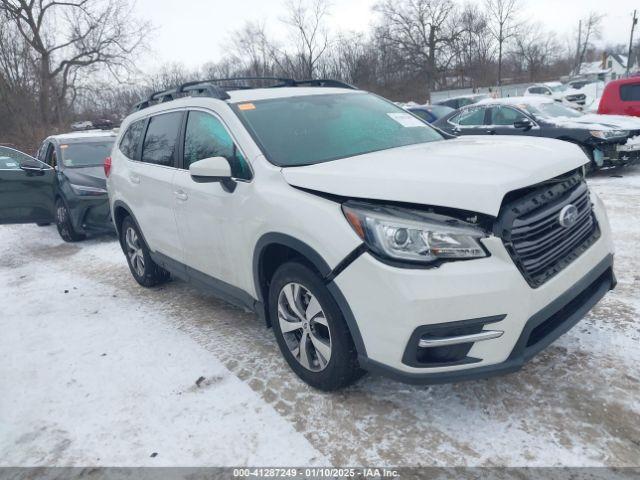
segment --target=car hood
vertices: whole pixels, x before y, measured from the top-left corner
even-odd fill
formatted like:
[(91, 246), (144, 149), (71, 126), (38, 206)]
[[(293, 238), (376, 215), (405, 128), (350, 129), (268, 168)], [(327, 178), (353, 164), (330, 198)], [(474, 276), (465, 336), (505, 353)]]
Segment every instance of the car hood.
[(66, 168), (63, 173), (72, 184), (101, 188), (106, 188), (106, 178), (103, 166), (94, 166), (90, 167), (84, 167)]
[(467, 136), (462, 138), (396, 148), (308, 166), (282, 168), (282, 175), (291, 186), (352, 198), (383, 200), (455, 208), (496, 216), (505, 195), (510, 191), (539, 183), (584, 165), (588, 160), (578, 146), (567, 142), (529, 137), (496, 138), (492, 137)]
[(640, 130), (640, 119), (632, 117), (615, 115), (586, 114), (579, 117), (543, 117), (543, 120), (556, 126), (566, 128), (572, 128), (590, 130), (607, 130), (614, 129), (629, 130), (633, 131)]

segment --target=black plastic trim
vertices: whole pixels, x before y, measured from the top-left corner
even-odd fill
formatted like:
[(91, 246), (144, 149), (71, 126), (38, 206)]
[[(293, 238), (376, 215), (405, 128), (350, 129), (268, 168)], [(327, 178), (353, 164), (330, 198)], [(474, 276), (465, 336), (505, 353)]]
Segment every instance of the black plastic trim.
[[(486, 317), (448, 322), (429, 325), (423, 325), (416, 328), (411, 335), (404, 352), (402, 362), (406, 365), (419, 368), (430, 367), (437, 367), (476, 363), (481, 361), (481, 359), (466, 356), (453, 362), (422, 363), (417, 360), (418, 344), (421, 338), (428, 334), (440, 334), (444, 331), (462, 329), (473, 329), (478, 331), (470, 331), (467, 333), (477, 333), (483, 329), (481, 328), (485, 325), (502, 321), (507, 316), (503, 314)], [(468, 344), (459, 344), (468, 346), (467, 351), (472, 347), (474, 342), (468, 342)], [(461, 335), (466, 333), (458, 333)]]
[(368, 250), (365, 244), (361, 244), (357, 247), (349, 254), (331, 271), (329, 275), (324, 278), (325, 282), (331, 282), (342, 272), (358, 258), (365, 252)]
[[(148, 245), (144, 236), (144, 234), (135, 216), (130, 208), (123, 202), (119, 200), (116, 200), (113, 205), (113, 214), (119, 208), (123, 208), (128, 214), (131, 217), (139, 232), (145, 245)], [(116, 220), (115, 215), (112, 215), (112, 220), (114, 224), (114, 228), (118, 237), (119, 241), (121, 240), (121, 236), (116, 224)]]
[[(613, 270), (613, 255), (609, 254), (595, 267), (581, 279), (556, 299), (531, 317), (526, 324), (520, 337), (506, 362), (456, 371), (428, 373), (414, 373), (402, 371), (363, 356), (359, 356), (359, 362), (361, 367), (367, 370), (402, 382), (416, 384), (437, 384), (480, 379), (517, 371), (529, 360), (580, 321), (602, 298), (610, 290), (616, 287), (616, 279)], [(537, 326), (557, 313), (587, 290), (593, 290), (587, 299), (557, 327), (541, 341), (537, 343), (532, 347), (526, 348), (526, 344), (532, 330)]]
[(255, 311), (257, 300), (245, 291), (216, 278), (208, 275), (173, 259), (159, 252), (150, 252), (151, 257), (155, 263), (179, 277), (183, 280), (205, 290), (209, 291), (217, 297), (231, 304), (247, 309), (251, 311)]
[(255, 287), (258, 297), (255, 308), (262, 308), (258, 314), (268, 322), (268, 305), (263, 293), (260, 271), (260, 265), (263, 251), (270, 245), (275, 244), (283, 245), (294, 250), (310, 262), (318, 271), (325, 282), (328, 289), (334, 298), (347, 324), (359, 356), (366, 358), (366, 349), (356, 321), (347, 301), (338, 287), (332, 280), (362, 253), (359, 247), (349, 254), (336, 268), (341, 267), (340, 272), (333, 271), (319, 253), (307, 244), (291, 236), (276, 232), (263, 234), (257, 242), (254, 250), (253, 269)]

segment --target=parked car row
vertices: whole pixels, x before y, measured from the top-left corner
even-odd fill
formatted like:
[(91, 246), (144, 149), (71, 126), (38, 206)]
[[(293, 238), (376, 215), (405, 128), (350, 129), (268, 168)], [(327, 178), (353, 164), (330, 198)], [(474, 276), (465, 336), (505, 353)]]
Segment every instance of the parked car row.
[(589, 114), (585, 114), (543, 97), (528, 96), (497, 99), (488, 99), (450, 113), (435, 122), (435, 126), (453, 135), (514, 135), (552, 138), (578, 144), (591, 160), (591, 168), (596, 169), (605, 166), (616, 166), (640, 160), (640, 119), (622, 116)]
[(589, 169), (594, 170), (604, 167), (619, 166), (640, 161), (640, 118), (640, 91), (640, 76), (610, 82), (606, 85), (597, 114), (585, 114), (580, 111), (585, 99), (585, 94), (576, 94), (586, 83), (578, 81), (564, 85), (558, 81), (529, 86), (522, 97), (493, 98), (487, 95), (476, 94), (456, 97), (440, 101), (433, 105), (408, 105), (407, 110), (451, 136), (470, 135), (513, 135), (546, 137), (570, 142), (580, 146), (591, 161)]
[[(16, 191), (0, 191), (0, 222), (56, 222), (69, 239), (104, 220), (105, 202), (133, 278), (144, 288), (162, 284), (174, 275), (256, 313), (273, 332), (286, 362), (301, 379), (319, 389), (334, 390), (352, 384), (367, 370), (412, 383), (436, 383), (470, 379), (515, 371), (579, 321), (615, 284), (612, 239), (603, 203), (585, 182), (584, 171), (589, 160), (581, 146), (536, 135), (497, 135), (502, 126), (512, 132), (553, 130), (546, 122), (547, 101), (505, 104), (489, 98), (449, 113), (435, 123), (457, 135), (467, 127), (485, 130), (484, 135), (453, 138), (418, 116), (378, 96), (332, 80), (270, 79), (271, 87), (249, 88), (244, 79), (187, 83), (152, 95), (138, 104), (123, 122), (116, 139), (110, 134), (50, 137), (40, 149), (37, 160), (10, 149), (0, 151), (0, 179)], [(96, 166), (110, 144), (104, 166), (105, 182)], [(586, 131), (610, 132), (611, 128), (589, 126)], [(487, 139), (491, 127), (497, 136)], [(608, 132), (600, 140), (613, 140)]]

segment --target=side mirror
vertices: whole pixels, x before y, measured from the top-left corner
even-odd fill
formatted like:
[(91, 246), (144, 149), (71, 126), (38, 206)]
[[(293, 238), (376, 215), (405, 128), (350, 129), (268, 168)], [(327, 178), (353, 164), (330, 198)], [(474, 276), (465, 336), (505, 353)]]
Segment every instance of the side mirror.
[(44, 170), (43, 165), (35, 161), (24, 161), (20, 162), (20, 169), (21, 169), (26, 172), (39, 173), (43, 172)]
[(202, 182), (212, 182), (221, 181), (227, 179), (231, 179), (231, 168), (227, 159), (223, 157), (210, 157), (195, 162), (190, 165), (189, 170), (191, 175), (194, 180)]
[(521, 129), (526, 130), (531, 129), (533, 125), (530, 119), (525, 117), (515, 121), (513, 125), (516, 129)]

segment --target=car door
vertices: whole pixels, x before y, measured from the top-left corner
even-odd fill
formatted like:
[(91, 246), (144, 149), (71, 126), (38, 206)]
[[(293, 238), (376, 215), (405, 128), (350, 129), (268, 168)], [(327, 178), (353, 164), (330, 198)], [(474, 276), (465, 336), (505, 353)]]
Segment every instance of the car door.
[(178, 143), (184, 111), (180, 110), (153, 115), (147, 122), (141, 148), (140, 160), (130, 162), (128, 166), (128, 178), (125, 180), (129, 198), (133, 199), (133, 213), (150, 249), (180, 262), (184, 261), (182, 245), (180, 243), (174, 212), (174, 194), (173, 181), (176, 170), (178, 155)]
[[(248, 217), (243, 211), (251, 184), (252, 173), (245, 156), (221, 119), (211, 111), (194, 109), (189, 112), (185, 123), (184, 134), (182, 169), (178, 170), (174, 178), (176, 220), (185, 250), (186, 264), (193, 269), (231, 285), (238, 286), (243, 284), (237, 266), (237, 252), (245, 250), (240, 246), (246, 237), (243, 233), (243, 218)], [(191, 163), (207, 158), (223, 156), (229, 161), (235, 182), (232, 187), (219, 182), (204, 182), (194, 180), (188, 170)]]
[[(504, 105), (498, 105), (491, 108), (488, 113), (489, 115), (487, 130), (492, 134), (503, 135), (531, 135), (536, 127), (535, 121), (519, 109)], [(531, 123), (531, 127), (517, 127), (516, 123), (528, 118)]]
[(489, 133), (486, 128), (485, 123), (487, 107), (477, 106), (475, 107), (471, 107), (461, 110), (460, 113), (450, 118), (447, 123), (450, 124), (450, 131), (457, 135), (485, 135)]
[(0, 224), (25, 223), (49, 223), (54, 220), (55, 210), (54, 198), (55, 180), (55, 172), (47, 165), (24, 153), (14, 149), (0, 146)]

